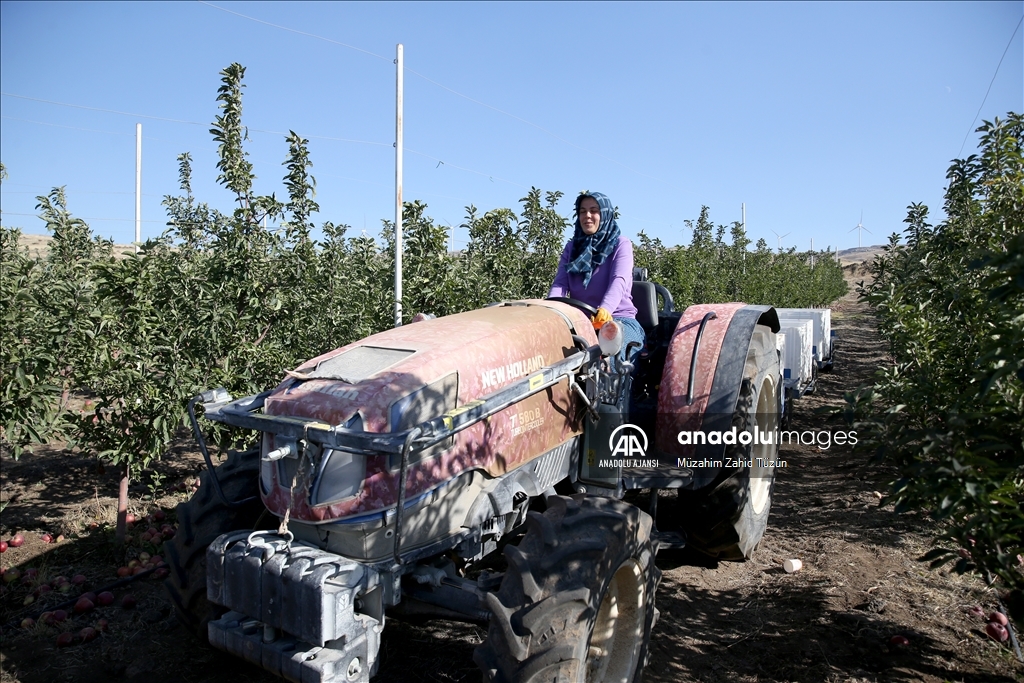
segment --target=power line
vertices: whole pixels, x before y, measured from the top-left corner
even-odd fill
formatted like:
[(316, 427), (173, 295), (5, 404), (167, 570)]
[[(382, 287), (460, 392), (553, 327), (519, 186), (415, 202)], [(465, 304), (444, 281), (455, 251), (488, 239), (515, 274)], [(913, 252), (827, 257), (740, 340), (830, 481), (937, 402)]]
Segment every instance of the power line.
[[(38, 121), (3, 115), (0, 118), (5, 119), (30, 123), (40, 125), (63, 128), (73, 130), (106, 134), (117, 135), (134, 136), (134, 133), (130, 133), (125, 131), (107, 131), (92, 129), (70, 126), (59, 124)], [(145, 137), (145, 139), (157, 139), (153, 138)]]
[[(193, 125), (206, 126), (211, 124), (149, 115), (108, 109), (30, 97), (12, 93), (0, 92), (0, 95), (55, 105), (126, 116), (151, 119)], [(304, 135), (305, 138), (389, 147), (393, 147), (393, 143), (388, 143), (336, 137), (315, 135)], [(288, 134), (281, 131), (277, 131), (247, 127), (248, 132), (287, 136)], [(50, 124), (22, 119), (16, 119), (40, 124), (72, 128), (56, 124)], [(149, 138), (145, 135), (144, 138), (164, 141), (158, 138)], [(120, 134), (135, 135), (132, 133), (116, 133)], [(92, 131), (106, 133), (111, 131)], [(92, 129), (79, 129), (89, 131)], [(3, 118), (15, 118), (5, 116)]]
[(978, 111), (975, 116), (968, 130), (957, 156), (959, 158), (962, 153), (967, 140), (974, 130), (974, 126), (982, 110), (996, 78), (1000, 67), (1007, 52), (1024, 20), (1024, 14), (1021, 18), (1016, 26), (1000, 59)]
[[(471, 97), (453, 89), (405, 66), (404, 70), (428, 82), (457, 96), (506, 116), (537, 129), (565, 144), (576, 149), (592, 154), (637, 175), (674, 187), (674, 185), (660, 178), (643, 173), (607, 156), (576, 144), (537, 124), (523, 118)], [(301, 35), (324, 41), (358, 51), (389, 62), (393, 60), (370, 51), (314, 34), (275, 24), (223, 8), (203, 0), (197, 0), (202, 4), (218, 9), (251, 21)]]
[(300, 35), (309, 37), (351, 49), (374, 57), (391, 63), (393, 59), (354, 46), (314, 34), (275, 24), (236, 12), (213, 4), (204, 0), (198, 0), (200, 4), (203, 4), (213, 8), (255, 22)]

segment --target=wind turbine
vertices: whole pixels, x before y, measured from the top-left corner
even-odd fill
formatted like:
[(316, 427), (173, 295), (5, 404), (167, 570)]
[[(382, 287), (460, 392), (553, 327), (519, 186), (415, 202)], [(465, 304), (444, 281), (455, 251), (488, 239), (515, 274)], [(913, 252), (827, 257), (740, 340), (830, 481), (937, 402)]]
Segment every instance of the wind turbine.
[(862, 225), (863, 210), (861, 216), (861, 221), (852, 229), (848, 232), (853, 232), (854, 230), (858, 230), (858, 248), (861, 248), (861, 242), (862, 232), (865, 231), (872, 235), (871, 231), (866, 228)]
[(771, 231), (777, 236), (778, 240), (778, 248), (781, 253), (781, 240), (785, 237), (789, 235), (791, 233), (788, 233), (781, 235), (773, 230)]

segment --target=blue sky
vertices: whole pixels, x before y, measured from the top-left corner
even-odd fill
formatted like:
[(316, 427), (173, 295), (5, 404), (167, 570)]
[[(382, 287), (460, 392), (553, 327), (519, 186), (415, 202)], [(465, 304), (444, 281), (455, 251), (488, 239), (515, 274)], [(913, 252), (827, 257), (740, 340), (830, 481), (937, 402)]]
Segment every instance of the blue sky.
[[(236, 60), (247, 68), (244, 108), (257, 191), (286, 196), (281, 180), (289, 128), (309, 139), (321, 210), (318, 217), (375, 235), (394, 214), (394, 53), (399, 41), (405, 48), (405, 197), (425, 201), (434, 220), (454, 227), (455, 246), (465, 245), (464, 207), (515, 207), (531, 186), (567, 193), (560, 208), (567, 214), (579, 189), (603, 191), (620, 207), (622, 231), (633, 238), (641, 230), (672, 245), (690, 241), (683, 224), (707, 205), (716, 224), (740, 220), (740, 203), (746, 203), (748, 235), (788, 247), (857, 247), (856, 226), (863, 210), (864, 244), (879, 243), (901, 228), (909, 202), (926, 202), (938, 218), (948, 160), (956, 157), (991, 83), (979, 121), (1024, 109), (1024, 26), (1011, 39), (1024, 11), (1024, 3), (542, 3), (80, 3), (2, 2), (0, 8), (0, 156), (10, 176), (0, 189), (4, 223), (34, 234), (46, 232), (35, 212), (35, 196), (65, 184), (71, 212), (86, 219), (98, 234), (129, 243), (134, 235), (135, 123), (143, 123), (143, 235), (164, 230), (163, 195), (177, 193), (177, 153), (192, 152), (196, 198), (229, 212), (232, 197), (216, 183), (216, 147), (209, 134), (220, 70)], [(977, 137), (971, 132), (962, 155), (972, 152)], [(295, 30), (276, 28), (218, 8)]]

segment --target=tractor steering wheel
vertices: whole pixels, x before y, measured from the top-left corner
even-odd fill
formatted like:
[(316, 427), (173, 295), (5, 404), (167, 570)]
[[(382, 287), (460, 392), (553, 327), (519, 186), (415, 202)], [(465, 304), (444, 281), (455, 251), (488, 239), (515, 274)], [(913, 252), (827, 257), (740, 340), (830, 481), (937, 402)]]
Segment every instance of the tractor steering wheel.
[(584, 312), (592, 319), (597, 313), (597, 309), (584, 302), (577, 299), (566, 297), (550, 297), (545, 300), (559, 302), (568, 304)]

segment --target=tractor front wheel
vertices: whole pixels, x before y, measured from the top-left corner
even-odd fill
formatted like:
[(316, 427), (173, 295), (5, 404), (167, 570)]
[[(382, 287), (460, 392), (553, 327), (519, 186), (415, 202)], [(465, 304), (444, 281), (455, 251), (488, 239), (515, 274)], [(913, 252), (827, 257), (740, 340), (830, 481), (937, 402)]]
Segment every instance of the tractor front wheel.
[(486, 594), (491, 617), (487, 641), (473, 655), (488, 681), (504, 683), (540, 683), (556, 680), (571, 683), (633, 683), (640, 680), (656, 615), (654, 600), (660, 573), (654, 564), (650, 516), (635, 507), (614, 499), (577, 497), (552, 497), (544, 514), (529, 512), (527, 533), (519, 545), (505, 548), (509, 568), (497, 593)]
[(178, 529), (176, 535), (164, 544), (165, 556), (170, 572), (164, 583), (178, 619), (193, 633), (202, 640), (207, 640), (207, 623), (217, 618), (227, 610), (206, 601), (206, 549), (214, 539), (227, 532), (254, 528), (265, 509), (259, 497), (258, 481), (260, 460), (257, 451), (239, 452), (232, 451), (225, 462), (214, 469), (226, 498), (230, 501), (250, 499), (246, 504), (233, 508), (224, 504), (216, 494), (210, 478), (213, 473), (205, 470), (200, 476), (200, 486), (191, 499), (178, 505), (177, 510)]

